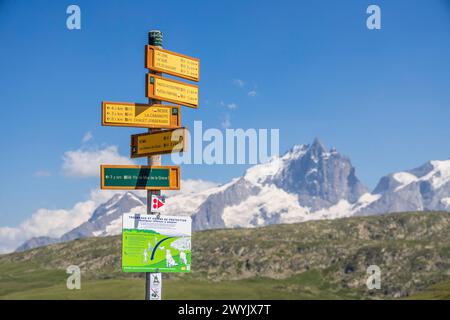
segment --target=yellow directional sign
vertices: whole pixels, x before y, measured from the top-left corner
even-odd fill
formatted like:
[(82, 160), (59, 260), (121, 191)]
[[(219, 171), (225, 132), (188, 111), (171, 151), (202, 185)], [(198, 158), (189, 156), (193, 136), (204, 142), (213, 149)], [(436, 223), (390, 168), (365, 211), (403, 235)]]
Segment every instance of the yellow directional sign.
[(148, 98), (170, 102), (179, 104), (194, 108), (198, 108), (198, 86), (191, 84), (185, 83), (171, 79), (162, 77), (155, 75), (151, 74), (147, 74), (147, 79), (146, 94)]
[(191, 57), (170, 51), (158, 48), (158, 47), (148, 45), (146, 48), (146, 62), (145, 67), (160, 73), (165, 73), (198, 82), (199, 81), (200, 67), (200, 60), (196, 58)]
[(123, 165), (101, 165), (101, 189), (120, 190), (136, 190), (140, 189), (151, 190), (180, 190), (180, 166), (145, 166)]
[(186, 128), (166, 130), (156, 132), (132, 135), (131, 138), (131, 158), (145, 157), (150, 156), (169, 153), (182, 152), (187, 150), (187, 142), (188, 132)]
[(117, 102), (102, 102), (102, 125), (107, 126), (137, 127), (152, 128), (179, 128), (181, 121), (180, 107), (178, 106), (155, 104), (153, 105)]

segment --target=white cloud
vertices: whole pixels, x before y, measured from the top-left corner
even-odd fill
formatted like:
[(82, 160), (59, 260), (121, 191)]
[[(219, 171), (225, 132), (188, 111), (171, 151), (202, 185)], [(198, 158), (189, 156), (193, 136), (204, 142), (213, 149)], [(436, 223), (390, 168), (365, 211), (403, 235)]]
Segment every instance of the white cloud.
[(134, 164), (134, 162), (128, 158), (119, 154), (117, 146), (111, 145), (113, 146), (108, 146), (103, 149), (87, 149), (81, 148), (77, 150), (64, 152), (62, 169), (65, 176), (78, 177), (98, 177), (100, 173), (100, 164), (118, 164), (127, 165)]
[(233, 102), (229, 103), (225, 103), (224, 101), (221, 101), (217, 104), (221, 107), (225, 107), (230, 110), (233, 110), (237, 108), (238, 106), (238, 104)]
[(3, 254), (11, 252), (15, 250), (21, 243), (22, 242), (26, 240), (26, 236), (24, 235), (22, 230), (19, 228), (4, 227), (0, 227), (0, 254)]
[(256, 90), (252, 90), (248, 92), (248, 96), (253, 97), (255, 97), (257, 94)]
[(240, 88), (243, 88), (245, 86), (245, 82), (243, 80), (239, 79), (233, 79), (233, 84)]
[(91, 132), (89, 131), (90, 132), (86, 132), (84, 136), (83, 135), (82, 143), (85, 143), (93, 139), (93, 136)]
[(71, 209), (49, 209), (43, 208), (39, 209), (29, 218), (24, 221), (17, 227), (0, 227), (0, 254), (13, 251), (23, 243), (33, 237), (43, 236), (54, 237), (58, 237), (78, 226), (88, 220), (94, 211), (100, 204), (105, 202), (114, 195), (117, 191), (111, 192), (103, 190), (92, 190), (88, 200), (76, 203)]
[(51, 172), (50, 172), (46, 170), (40, 170), (34, 173), (35, 178), (36, 177), (49, 177), (51, 176)]
[(229, 103), (231, 104), (227, 104), (227, 108), (231, 110), (233, 110), (237, 108), (239, 106), (235, 103)]

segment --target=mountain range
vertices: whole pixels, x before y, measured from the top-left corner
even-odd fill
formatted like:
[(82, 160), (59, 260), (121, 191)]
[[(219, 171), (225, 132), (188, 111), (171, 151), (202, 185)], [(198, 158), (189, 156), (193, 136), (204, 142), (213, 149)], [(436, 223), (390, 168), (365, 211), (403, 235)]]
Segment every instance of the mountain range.
[[(167, 198), (167, 214), (192, 216), (194, 230), (256, 227), (284, 223), (294, 223), (315, 220), (411, 211), (450, 211), (450, 160), (440, 161), (430, 161), (415, 169), (398, 172), (382, 177), (374, 190), (370, 192), (358, 178), (350, 159), (343, 155), (333, 148), (328, 150), (318, 138), (312, 144), (296, 145), (282, 156), (273, 158), (269, 162), (250, 167), (242, 177), (234, 179), (226, 184), (195, 193), (174, 195)], [(121, 233), (122, 214), (130, 212), (142, 213), (146, 212), (145, 199), (132, 192), (117, 194), (95, 210), (89, 220), (58, 238), (36, 237), (25, 242), (15, 251), (22, 251), (52, 243), (63, 242), (81, 238), (113, 235)]]

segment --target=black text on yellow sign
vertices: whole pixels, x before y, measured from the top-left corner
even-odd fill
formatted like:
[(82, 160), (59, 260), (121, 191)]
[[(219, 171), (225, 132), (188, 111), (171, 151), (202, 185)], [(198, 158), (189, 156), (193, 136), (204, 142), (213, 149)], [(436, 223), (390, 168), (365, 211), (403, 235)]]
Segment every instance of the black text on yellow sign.
[(107, 126), (135, 127), (152, 128), (179, 128), (181, 121), (180, 107), (178, 106), (156, 104), (152, 105), (132, 103), (114, 102), (102, 102), (102, 125)]
[(200, 67), (200, 59), (195, 58), (153, 46), (147, 45), (145, 53), (145, 68), (161, 73), (164, 73), (190, 80), (198, 82), (199, 81)]
[(131, 158), (145, 157), (164, 154), (187, 151), (187, 146), (188, 132), (186, 128), (180, 128), (178, 129), (174, 129), (134, 135), (131, 136)]
[(147, 74), (146, 81), (147, 82), (146, 89), (146, 96), (149, 98), (175, 103), (194, 108), (198, 108), (198, 101), (199, 93), (198, 86), (191, 84), (185, 83), (171, 79), (162, 77), (155, 75), (151, 74)]

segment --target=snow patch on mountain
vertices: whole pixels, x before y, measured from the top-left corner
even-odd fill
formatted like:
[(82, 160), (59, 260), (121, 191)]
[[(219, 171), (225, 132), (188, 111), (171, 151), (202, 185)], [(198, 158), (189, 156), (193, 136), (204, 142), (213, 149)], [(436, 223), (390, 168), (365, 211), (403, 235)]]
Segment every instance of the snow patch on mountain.
[(346, 200), (340, 200), (338, 203), (332, 206), (315, 211), (308, 220), (334, 219), (339, 218), (347, 217), (352, 215), (352, 213), (354, 205), (350, 203)]
[[(409, 172), (402, 172), (396, 173), (392, 175), (393, 178), (401, 184), (394, 191), (398, 191), (414, 182), (421, 182), (426, 181), (430, 182), (433, 189), (438, 189), (450, 181), (450, 159), (445, 161), (431, 161), (429, 162), (421, 168), (414, 169)], [(421, 172), (424, 174), (421, 176), (416, 176), (410, 172)], [(423, 171), (427, 166), (428, 170)]]
[(332, 219), (348, 217), (353, 215), (381, 197), (380, 195), (373, 195), (369, 193), (364, 194), (356, 203), (351, 203), (346, 200), (341, 200), (333, 206), (314, 211), (307, 207), (300, 205), (297, 195), (289, 193), (272, 185), (263, 187), (258, 194), (248, 197), (245, 201), (233, 206), (229, 206), (225, 208), (222, 216), (226, 227), (230, 228), (243, 227), (258, 227), (272, 224), (285, 223), (297, 223), (311, 220)]
[(273, 176), (278, 173), (283, 166), (283, 159), (277, 158), (272, 158), (269, 162), (262, 164), (256, 165), (246, 170), (244, 177), (245, 180), (256, 185), (262, 185), (267, 179), (269, 177)]
[(410, 173), (406, 172), (401, 172), (393, 174), (393, 178), (401, 184), (394, 190), (397, 191), (409, 184), (418, 180), (418, 178), (414, 175)]
[(362, 195), (358, 201), (354, 206), (353, 210), (357, 210), (362, 209), (366, 207), (372, 203), (380, 199), (381, 197), (381, 195), (377, 194), (365, 193), (367, 194)]
[(231, 185), (236, 182), (237, 179), (233, 179), (233, 180), (226, 184), (217, 186), (204, 190), (200, 191), (196, 193), (193, 192), (188, 194), (179, 194), (167, 197), (166, 200), (166, 209), (165, 214), (170, 215), (190, 216), (197, 212), (201, 204), (212, 194), (220, 193)]
[[(105, 228), (104, 235), (114, 235), (121, 234), (122, 230), (122, 216), (110, 222)], [(138, 211), (142, 212), (141, 210)]]
[(441, 203), (446, 207), (450, 208), (450, 197), (445, 198), (441, 199)]
[(356, 203), (351, 203), (346, 200), (341, 200), (336, 204), (327, 208), (322, 209), (314, 212), (310, 215), (308, 220), (315, 219), (334, 219), (348, 217), (353, 216), (356, 212), (360, 211), (372, 203), (378, 200), (382, 195), (375, 195), (367, 193), (360, 197)]
[(438, 189), (439, 188), (450, 181), (450, 160), (445, 160), (447, 161), (430, 161), (431, 165), (433, 166), (433, 170), (432, 170), (426, 175), (419, 180), (429, 180), (431, 183), (434, 189)]
[(222, 217), (226, 227), (249, 227), (262, 226), (277, 223), (291, 223), (304, 221), (309, 212), (308, 208), (300, 207), (296, 194), (290, 194), (272, 185), (263, 187), (257, 195), (250, 196), (239, 204), (225, 207)]

